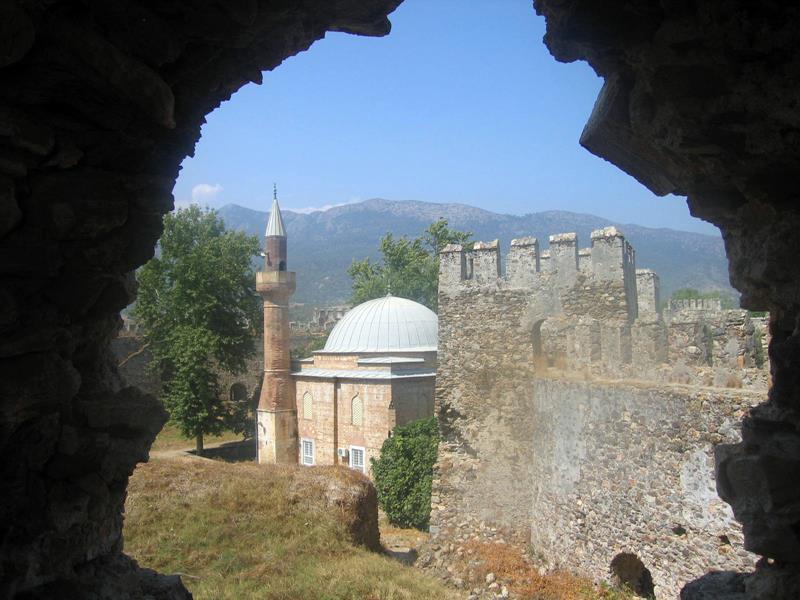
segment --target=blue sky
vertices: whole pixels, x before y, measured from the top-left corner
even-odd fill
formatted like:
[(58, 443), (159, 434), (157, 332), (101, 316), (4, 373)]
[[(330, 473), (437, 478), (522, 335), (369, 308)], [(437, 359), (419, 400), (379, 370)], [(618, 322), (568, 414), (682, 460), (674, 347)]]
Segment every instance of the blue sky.
[(580, 147), (578, 140), (602, 82), (585, 63), (558, 64), (543, 45), (544, 21), (532, 11), (530, 0), (407, 0), (391, 15), (392, 33), (385, 38), (369, 38), (333, 33), (264, 76), (263, 86), (248, 85), (208, 117), (193, 158), (186, 158), (174, 192), (178, 205), (193, 201), (217, 207), (231, 202), (267, 211), (275, 180), (283, 208), (306, 210), (373, 198), (465, 203), (497, 212), (520, 214), (556, 209), (596, 214), (617, 221), (711, 233), (717, 228), (690, 216), (683, 197), (656, 197), (632, 178)]

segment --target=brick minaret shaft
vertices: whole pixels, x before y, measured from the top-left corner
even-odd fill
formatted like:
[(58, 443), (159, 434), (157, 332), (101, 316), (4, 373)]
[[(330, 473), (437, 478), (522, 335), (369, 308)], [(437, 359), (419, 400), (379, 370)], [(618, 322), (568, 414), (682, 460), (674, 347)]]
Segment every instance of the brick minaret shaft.
[(264, 375), (257, 412), (257, 458), (259, 463), (282, 464), (292, 464), (297, 462), (298, 448), (294, 382), (290, 373), (289, 299), (296, 289), (295, 272), (287, 272), (287, 237), (275, 192), (266, 234), (265, 262), (263, 271), (256, 273), (257, 289), (263, 299), (264, 321)]

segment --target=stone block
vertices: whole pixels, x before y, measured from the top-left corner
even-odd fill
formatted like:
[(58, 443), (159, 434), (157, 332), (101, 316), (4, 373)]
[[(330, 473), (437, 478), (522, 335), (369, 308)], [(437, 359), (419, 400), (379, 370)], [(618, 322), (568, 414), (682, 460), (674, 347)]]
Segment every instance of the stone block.
[(499, 242), (497, 239), (490, 242), (475, 242), (472, 253), (473, 265), (473, 273), (472, 278), (477, 283), (487, 283), (496, 282), (500, 275), (500, 265)]

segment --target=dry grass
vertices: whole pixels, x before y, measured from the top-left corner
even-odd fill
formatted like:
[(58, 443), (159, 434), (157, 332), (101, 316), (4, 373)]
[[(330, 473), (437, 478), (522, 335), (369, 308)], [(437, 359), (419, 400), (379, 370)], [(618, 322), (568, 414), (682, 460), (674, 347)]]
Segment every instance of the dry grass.
[[(152, 451), (180, 450), (187, 449), (194, 449), (196, 441), (192, 438), (187, 438), (182, 435), (177, 427), (168, 422), (156, 438), (151, 448)], [(241, 435), (227, 431), (219, 436), (205, 436), (204, 442), (206, 445), (223, 442), (234, 441), (238, 441), (243, 439)]]
[(410, 548), (419, 548), (430, 539), (430, 535), (426, 532), (411, 528), (402, 528), (392, 525), (384, 512), (380, 509), (379, 514), (379, 520), (381, 535), (384, 542), (391, 540), (392, 544), (406, 546)]
[(469, 541), (462, 545), (465, 551), (462, 559), (465, 563), (476, 559), (480, 563), (472, 569), (469, 581), (470, 586), (484, 586), (486, 574), (492, 573), (508, 587), (509, 591), (517, 597), (527, 600), (628, 600), (636, 597), (628, 593), (610, 588), (602, 584), (598, 585), (590, 580), (564, 571), (558, 571), (542, 575), (521, 549), (511, 544), (489, 542)]
[[(317, 484), (321, 475), (314, 469), (268, 467), (243, 463), (232, 464), (181, 458), (155, 461), (139, 467), (131, 479), (126, 510), (125, 537), (126, 551), (143, 565), (163, 572), (184, 574), (183, 581), (197, 599), (252, 599), (398, 600), (426, 598), (436, 600), (450, 597), (450, 592), (428, 576), (385, 557), (356, 546), (349, 541), (346, 515), (327, 507)], [(346, 469), (330, 470), (332, 477), (350, 477)]]

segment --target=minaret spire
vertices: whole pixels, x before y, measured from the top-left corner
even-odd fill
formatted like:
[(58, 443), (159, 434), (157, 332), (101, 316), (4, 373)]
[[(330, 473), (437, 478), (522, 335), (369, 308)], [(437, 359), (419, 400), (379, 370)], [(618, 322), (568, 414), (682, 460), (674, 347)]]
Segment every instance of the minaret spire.
[(264, 320), (264, 372), (257, 411), (257, 455), (259, 463), (293, 464), (297, 462), (298, 444), (294, 386), (294, 381), (291, 376), (289, 312), (289, 300), (296, 287), (295, 273), (287, 270), (287, 237), (277, 197), (277, 189), (274, 184), (272, 208), (266, 230), (265, 260), (263, 270), (256, 274), (256, 288), (263, 300)]
[(274, 195), (270, 215), (265, 234), (266, 237), (286, 237), (286, 233), (277, 197), (277, 190), (274, 183)]

